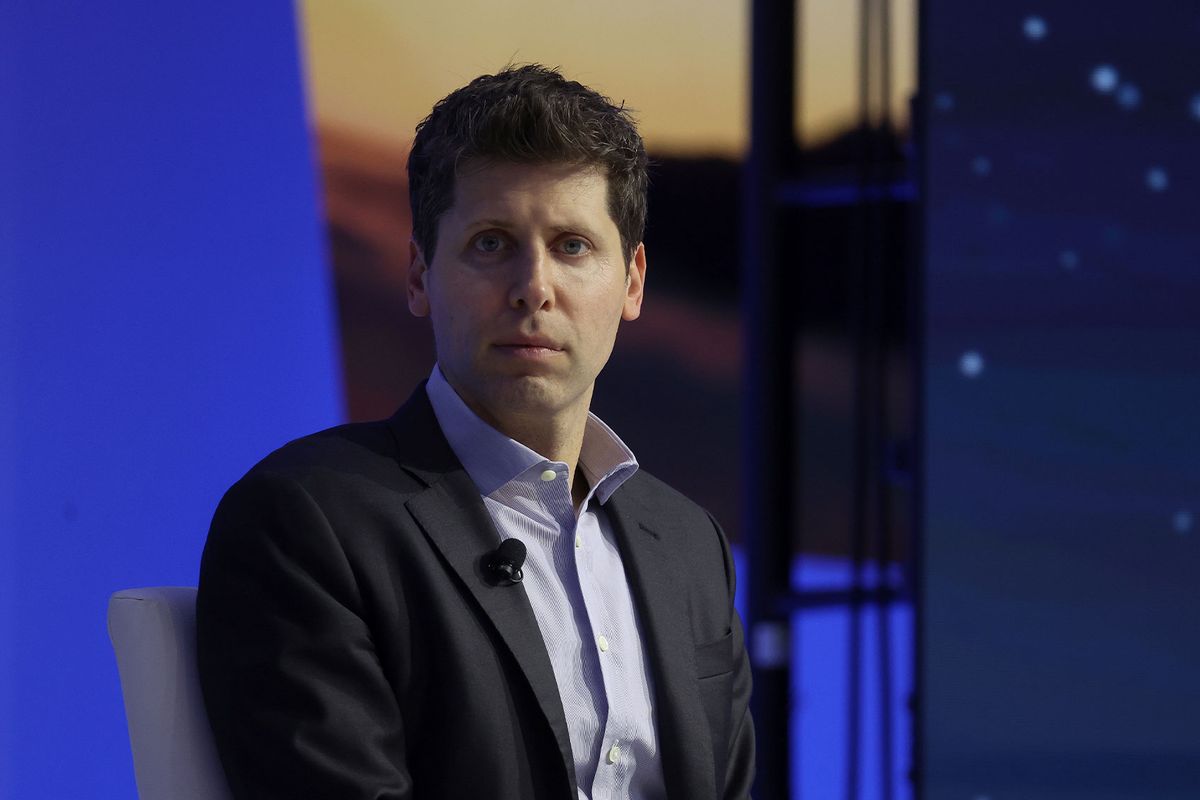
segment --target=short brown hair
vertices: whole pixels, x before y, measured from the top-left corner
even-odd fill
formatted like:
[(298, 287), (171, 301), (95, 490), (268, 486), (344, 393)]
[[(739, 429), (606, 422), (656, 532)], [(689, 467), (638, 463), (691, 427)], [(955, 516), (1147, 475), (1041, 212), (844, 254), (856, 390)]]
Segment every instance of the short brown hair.
[(590, 88), (565, 78), (556, 70), (533, 64), (508, 67), (494, 75), (483, 75), (442, 99), (418, 126), (408, 161), (409, 190), (413, 223), (413, 238), (430, 264), (433, 260), (439, 217), (453, 205), (455, 181), (461, 168), (471, 161), (527, 163), (574, 163), (599, 167), (607, 177), (609, 213), (618, 228), (627, 265), (643, 237), (646, 217), (647, 159), (644, 144), (628, 111)]

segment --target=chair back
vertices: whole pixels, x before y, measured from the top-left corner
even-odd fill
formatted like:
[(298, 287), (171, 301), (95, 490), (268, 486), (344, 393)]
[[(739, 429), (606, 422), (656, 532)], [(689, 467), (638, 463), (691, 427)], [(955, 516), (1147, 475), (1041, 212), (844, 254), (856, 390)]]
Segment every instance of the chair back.
[(215, 749), (199, 686), (195, 645), (195, 587), (152, 587), (115, 592), (110, 598), (107, 617), (108, 628), (118, 665), (132, 749), (139, 800), (229, 800), (230, 792)]

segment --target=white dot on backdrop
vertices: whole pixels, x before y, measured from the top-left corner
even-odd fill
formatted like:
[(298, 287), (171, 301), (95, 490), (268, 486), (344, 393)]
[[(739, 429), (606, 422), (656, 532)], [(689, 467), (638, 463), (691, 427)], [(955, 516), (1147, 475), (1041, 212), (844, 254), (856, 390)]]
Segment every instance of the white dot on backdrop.
[(1131, 110), (1136, 108), (1140, 105), (1141, 99), (1141, 93), (1139, 88), (1133, 84), (1127, 83), (1121, 85), (1116, 92), (1115, 98), (1119, 106), (1127, 110)]
[(1194, 522), (1193, 514), (1187, 510), (1180, 510), (1173, 515), (1172, 524), (1175, 531), (1182, 534), (1191, 532)]
[(992, 169), (991, 160), (984, 156), (976, 156), (971, 163), (971, 168), (974, 173), (980, 177), (984, 177), (990, 174)]
[(1079, 265), (1079, 258), (1077, 253), (1073, 250), (1062, 250), (1059, 256), (1059, 263), (1061, 267), (1067, 270), (1074, 270)]
[(1109, 64), (1096, 66), (1091, 73), (1091, 84), (1094, 89), (1101, 93), (1110, 93), (1117, 87), (1119, 80), (1119, 76), (1117, 70)]
[(1036, 41), (1042, 39), (1047, 35), (1048, 27), (1044, 19), (1038, 16), (1030, 16), (1025, 18), (1023, 25), (1023, 30), (1025, 35), (1028, 39)]
[(1165, 169), (1156, 166), (1147, 170), (1145, 176), (1145, 181), (1148, 188), (1153, 191), (1158, 192), (1166, 190), (1169, 185), (1169, 176)]
[(955, 99), (952, 93), (948, 92), (940, 92), (935, 95), (934, 102), (934, 107), (939, 111), (947, 112), (953, 110), (955, 105)]
[(983, 372), (984, 366), (984, 359), (977, 351), (967, 351), (959, 359), (959, 368), (961, 373), (968, 378), (976, 378)]
[(1200, 92), (1191, 98), (1190, 105), (1190, 109), (1192, 116), (1198, 120), (1200, 120)]

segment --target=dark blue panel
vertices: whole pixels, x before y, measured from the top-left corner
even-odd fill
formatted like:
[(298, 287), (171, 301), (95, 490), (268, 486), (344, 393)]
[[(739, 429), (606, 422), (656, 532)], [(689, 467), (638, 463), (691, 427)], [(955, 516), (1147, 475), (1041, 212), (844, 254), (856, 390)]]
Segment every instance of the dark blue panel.
[(1200, 99), (1200, 5), (1174, 2), (933, 2), (927, 4), (923, 82), (927, 152), (926, 520), (923, 659), (924, 770), (928, 798), (1167, 798), (1200, 796), (1200, 626), (1200, 527), (1200, 268)]
[(253, 3), (19, 3), (5, 6), (5, 28), (0, 207), (0, 369), (0, 552), (3, 593), (0, 608), (0, 797), (132, 797), (133, 779), (116, 670), (104, 626), (106, 597), (117, 588), (158, 584), (193, 584), (208, 520), (222, 490), (263, 453), (291, 437), (340, 421), (341, 411), (329, 284), (323, 256), (311, 149), (304, 110), (292, 3), (278, 1)]

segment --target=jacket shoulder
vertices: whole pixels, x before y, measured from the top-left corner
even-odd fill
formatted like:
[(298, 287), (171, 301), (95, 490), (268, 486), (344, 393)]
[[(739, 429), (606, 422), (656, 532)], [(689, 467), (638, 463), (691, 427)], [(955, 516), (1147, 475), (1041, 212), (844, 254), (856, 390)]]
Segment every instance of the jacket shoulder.
[(400, 467), (398, 449), (387, 420), (343, 424), (292, 440), (269, 454), (252, 467), (239, 482), (252, 482), (257, 479), (271, 477), (293, 481), (311, 490), (315, 487), (349, 481), (365, 481), (401, 488), (418, 485), (411, 476)]
[(347, 423), (309, 434), (290, 441), (271, 452), (250, 469), (249, 473), (264, 471), (293, 475), (324, 466), (350, 462), (355, 463), (376, 458), (395, 459), (395, 448), (383, 420), (363, 423)]
[(647, 508), (653, 509), (657, 513), (685, 519), (697, 518), (702, 519), (711, 519), (711, 514), (703, 507), (665, 482), (640, 467), (622, 486), (620, 490)]

